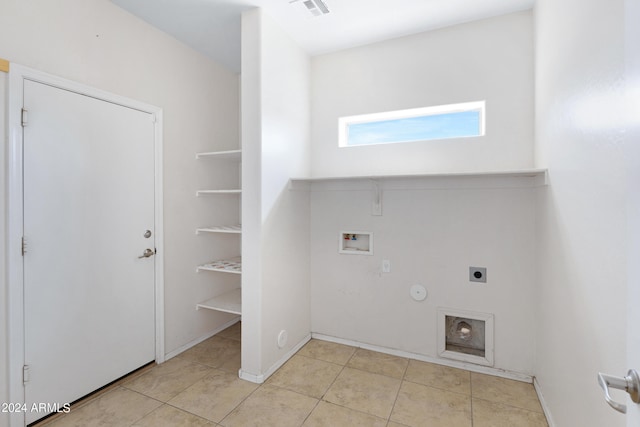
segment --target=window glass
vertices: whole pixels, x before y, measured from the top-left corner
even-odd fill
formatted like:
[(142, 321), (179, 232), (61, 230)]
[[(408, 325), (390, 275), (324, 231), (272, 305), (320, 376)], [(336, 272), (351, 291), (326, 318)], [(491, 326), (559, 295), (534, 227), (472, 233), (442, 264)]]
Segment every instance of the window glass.
[(484, 101), (440, 106), (339, 118), (340, 138), (339, 144), (342, 147), (419, 141), (452, 138), (475, 137), (484, 135)]

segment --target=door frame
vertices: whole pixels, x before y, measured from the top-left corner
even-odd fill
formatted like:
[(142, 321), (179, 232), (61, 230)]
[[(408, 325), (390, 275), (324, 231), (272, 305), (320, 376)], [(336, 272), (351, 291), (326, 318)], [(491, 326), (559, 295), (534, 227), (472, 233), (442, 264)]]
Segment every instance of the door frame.
[[(164, 362), (164, 308), (163, 189), (162, 130), (163, 116), (161, 108), (107, 92), (16, 64), (12, 63), (9, 75), (8, 91), (7, 192), (8, 207), (7, 212), (7, 248), (8, 328), (8, 356), (9, 402), (22, 405), (25, 401), (23, 378), (24, 352), (24, 269), (22, 252), (23, 220), (23, 144), (22, 111), (24, 94), (23, 87), (26, 79), (151, 114), (154, 118), (154, 155), (155, 241), (157, 252), (155, 256), (155, 359), (158, 364)], [(10, 426), (25, 426), (25, 413), (15, 412), (10, 415)]]

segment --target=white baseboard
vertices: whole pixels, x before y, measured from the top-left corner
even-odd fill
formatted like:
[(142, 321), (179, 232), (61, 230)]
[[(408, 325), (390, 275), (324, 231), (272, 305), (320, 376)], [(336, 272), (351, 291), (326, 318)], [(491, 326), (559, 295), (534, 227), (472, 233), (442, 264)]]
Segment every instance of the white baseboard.
[(531, 375), (490, 367), (478, 365), (457, 361), (427, 356), (420, 354), (408, 352), (350, 340), (339, 338), (317, 333), (312, 333), (311, 338), (332, 342), (370, 350), (382, 353), (437, 364), (462, 369), (473, 372), (486, 374), (519, 381), (523, 382), (532, 383), (534, 378)]
[(274, 373), (307, 343), (311, 339), (312, 335), (310, 334), (306, 336), (273, 365), (263, 373), (258, 375), (246, 372), (241, 369), (239, 371), (239, 377), (244, 380), (259, 384), (263, 383), (264, 381)]
[(248, 381), (254, 383), (258, 384), (262, 384), (265, 380), (265, 376), (262, 374), (258, 375), (249, 373), (241, 369), (238, 371), (238, 375), (240, 379)]
[(551, 415), (551, 412), (545, 400), (539, 383), (534, 376), (533, 383), (535, 389), (542, 408), (547, 421), (548, 427), (555, 427), (555, 424)]
[(222, 325), (209, 333), (202, 336), (166, 354), (165, 355), (165, 361), (166, 361), (178, 355), (196, 345), (208, 339), (222, 331), (233, 325), (241, 320), (241, 316), (239, 316)]

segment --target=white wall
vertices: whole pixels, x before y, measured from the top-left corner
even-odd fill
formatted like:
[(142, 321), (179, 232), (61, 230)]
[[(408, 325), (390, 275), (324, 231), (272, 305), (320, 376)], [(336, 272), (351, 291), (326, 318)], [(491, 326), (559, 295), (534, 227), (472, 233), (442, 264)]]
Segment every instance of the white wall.
[[(477, 184), (474, 180), (435, 180), (399, 186), (383, 191), (383, 216), (371, 216), (371, 191), (368, 183), (359, 186), (318, 184), (312, 186), (311, 256), (312, 328), (314, 332), (433, 357), (437, 357), (437, 307), (495, 314), (495, 367), (531, 375), (533, 371), (533, 310), (535, 242), (534, 193), (531, 188), (513, 188), (509, 181)], [(468, 23), (312, 58), (312, 176), (325, 176), (505, 170), (533, 167), (533, 41), (531, 12), (524, 12)], [(342, 116), (478, 100), (487, 100), (487, 133), (486, 137), (338, 149), (338, 117)], [(350, 229), (375, 232), (375, 256), (337, 254), (338, 232)], [(486, 285), (469, 284), (468, 267), (487, 266), (490, 280)], [(418, 282), (428, 288), (429, 298), (418, 304), (410, 298), (409, 288)], [(392, 273), (380, 274), (382, 258), (392, 261)]]
[[(237, 76), (105, 0), (62, 0), (54, 3), (43, 0), (25, 2), (17, 0), (0, 0), (0, 56), (14, 62), (163, 108), (164, 112), (164, 192), (166, 353), (171, 352), (203, 336), (230, 319), (230, 315), (195, 309), (195, 302), (212, 296), (216, 292), (214, 275), (195, 274), (196, 264), (226, 254), (205, 237), (195, 235), (195, 227), (217, 222), (215, 215), (237, 217), (237, 206), (227, 209), (195, 197), (195, 190), (214, 184), (218, 177), (205, 165), (196, 162), (194, 154), (198, 151), (238, 148), (239, 80)], [(5, 209), (0, 215), (0, 222), (4, 223)], [(4, 294), (6, 286), (3, 281), (0, 292)]]
[(261, 65), (261, 13), (257, 10), (251, 10), (242, 14), (241, 34), (241, 62), (243, 71), (241, 75), (241, 112), (242, 182), (242, 257), (243, 261), (242, 284), (242, 302), (243, 312), (241, 370), (241, 376), (251, 375), (257, 377), (263, 373), (262, 362), (261, 325), (262, 317), (262, 248), (261, 244), (262, 224), (261, 193), (262, 148)]
[[(345, 185), (314, 184), (312, 191), (311, 279), (312, 332), (437, 358), (437, 307), (495, 314), (495, 367), (529, 375), (533, 373), (534, 308), (531, 303), (534, 293), (535, 225), (534, 214), (535, 190), (525, 182), (506, 180), (440, 180), (383, 182), (383, 216), (371, 216), (372, 193), (368, 183)], [(349, 230), (374, 232), (374, 256), (338, 254), (338, 233)], [(469, 266), (487, 267), (487, 284), (470, 283)], [(429, 294), (426, 300), (417, 303), (410, 296), (410, 287), (416, 283), (425, 286)], [(391, 260), (391, 273), (381, 273), (382, 259)]]
[[(606, 404), (596, 379), (597, 371), (623, 376), (631, 366), (626, 365), (627, 316), (625, 311), (627, 292), (627, 266), (637, 265), (637, 260), (627, 259), (629, 233), (626, 214), (629, 191), (637, 192), (638, 182), (628, 181), (628, 159), (638, 155), (637, 142), (625, 137), (624, 120), (628, 113), (623, 102), (625, 62), (624, 51), (624, 0), (606, 1), (569, 1), (538, 0), (535, 11), (536, 33), (536, 164), (550, 170), (550, 186), (540, 191), (538, 202), (539, 275), (538, 288), (536, 375), (556, 426), (626, 426), (625, 416), (614, 411)], [(626, 394), (616, 393), (615, 398), (626, 401)]]
[[(533, 53), (531, 12), (527, 11), (460, 25), (315, 57), (312, 61), (312, 176), (331, 176), (491, 170), (509, 170), (533, 167)], [(467, 138), (363, 147), (338, 148), (338, 117), (479, 100), (486, 100), (487, 112), (486, 137)]]
[[(309, 85), (310, 62), (308, 57), (260, 8), (243, 13), (242, 94), (243, 201), (243, 312), (242, 363), (243, 376), (268, 376), (296, 345), (302, 342), (310, 334), (309, 291), (309, 194), (288, 191), (288, 179), (293, 176), (305, 176), (309, 174)], [(277, 346), (277, 337), (281, 330), (287, 331), (289, 339), (282, 349)]]

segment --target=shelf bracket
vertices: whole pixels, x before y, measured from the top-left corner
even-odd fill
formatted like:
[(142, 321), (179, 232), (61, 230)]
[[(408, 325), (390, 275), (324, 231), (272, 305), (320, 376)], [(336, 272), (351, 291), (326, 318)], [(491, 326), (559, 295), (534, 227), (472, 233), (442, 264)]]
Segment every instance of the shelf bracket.
[(371, 215), (376, 216), (382, 216), (382, 190), (380, 186), (380, 182), (378, 180), (372, 179), (372, 205)]

